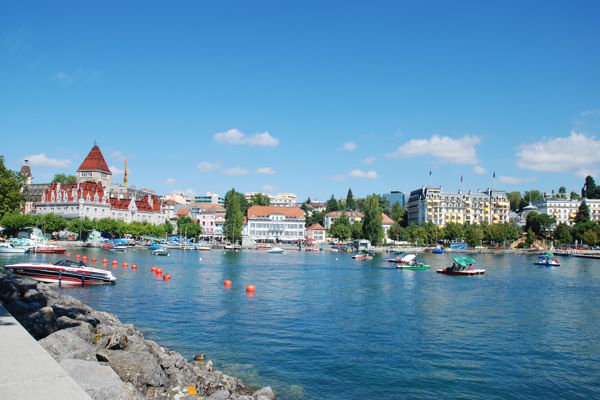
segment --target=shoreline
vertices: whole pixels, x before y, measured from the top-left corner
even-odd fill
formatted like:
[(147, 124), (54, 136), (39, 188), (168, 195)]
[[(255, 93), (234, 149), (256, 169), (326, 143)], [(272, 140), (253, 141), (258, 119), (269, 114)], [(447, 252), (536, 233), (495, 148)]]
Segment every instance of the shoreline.
[(164, 399), (181, 400), (202, 399), (211, 400), (275, 400), (276, 396), (270, 387), (256, 388), (244, 384), (240, 379), (215, 370), (212, 360), (204, 360), (204, 354), (196, 356), (190, 361), (180, 354), (163, 347), (151, 340), (145, 339), (142, 333), (129, 324), (124, 324), (115, 316), (109, 313), (95, 310), (72, 297), (60, 294), (55, 287), (26, 278), (0, 272), (0, 302), (29, 333), (73, 378), (93, 399), (154, 400)]

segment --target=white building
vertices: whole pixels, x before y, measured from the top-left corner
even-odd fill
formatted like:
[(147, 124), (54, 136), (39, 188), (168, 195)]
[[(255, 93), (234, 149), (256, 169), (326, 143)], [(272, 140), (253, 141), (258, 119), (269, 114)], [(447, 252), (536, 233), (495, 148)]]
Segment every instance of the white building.
[(326, 232), (324, 227), (317, 223), (316, 223), (307, 228), (305, 232), (305, 237), (308, 239), (314, 240), (318, 243), (325, 243), (326, 241)]
[(492, 189), (474, 192), (473, 191), (443, 192), (442, 187), (424, 187), (412, 191), (406, 204), (408, 223), (419, 225), (431, 222), (438, 226), (444, 226), (449, 223), (470, 224), (479, 224), (485, 222), (492, 224), (509, 222), (509, 216), (510, 204), (504, 191)]
[(305, 215), (303, 210), (297, 207), (257, 206), (253, 206), (248, 209), (247, 218), (247, 223), (245, 229), (245, 234), (255, 240), (267, 240), (272, 241), (277, 240), (285, 242), (292, 242), (304, 239), (305, 235)]
[(535, 205), (540, 213), (552, 216), (556, 219), (557, 224), (563, 223), (569, 225), (574, 225), (577, 212), (582, 202), (585, 202), (588, 206), (590, 210), (590, 217), (591, 221), (598, 222), (600, 221), (600, 199), (594, 199), (572, 200), (557, 198), (546, 198), (536, 202)]
[(164, 201), (170, 201), (174, 203), (175, 204), (186, 204), (189, 202), (189, 198), (181, 193), (178, 193), (174, 192), (164, 196)]
[(88, 218), (93, 219), (112, 218), (111, 213), (111, 204), (107, 193), (100, 182), (84, 182), (82, 183), (61, 185), (60, 183), (51, 184), (49, 188), (41, 198), (41, 202), (36, 204), (36, 214), (46, 214), (53, 213), (68, 219), (77, 218)]
[(219, 195), (220, 194), (207, 192), (204, 196), (200, 195), (194, 197), (194, 203), (198, 203), (217, 204), (224, 205), (224, 197), (219, 196)]
[(280, 193), (273, 195), (267, 193), (257, 192), (246, 192), (244, 195), (245, 199), (250, 203), (253, 195), (259, 194), (263, 195), (269, 198), (270, 204), (271, 206), (290, 207), (297, 207), (297, 198), (296, 194), (290, 193)]

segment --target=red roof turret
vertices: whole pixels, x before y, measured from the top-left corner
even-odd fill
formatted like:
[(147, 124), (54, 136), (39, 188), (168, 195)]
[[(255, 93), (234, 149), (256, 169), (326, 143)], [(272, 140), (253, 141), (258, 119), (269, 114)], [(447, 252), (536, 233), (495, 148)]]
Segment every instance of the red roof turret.
[(98, 145), (94, 145), (93, 147), (78, 169), (78, 171), (100, 171), (112, 174), (106, 162)]

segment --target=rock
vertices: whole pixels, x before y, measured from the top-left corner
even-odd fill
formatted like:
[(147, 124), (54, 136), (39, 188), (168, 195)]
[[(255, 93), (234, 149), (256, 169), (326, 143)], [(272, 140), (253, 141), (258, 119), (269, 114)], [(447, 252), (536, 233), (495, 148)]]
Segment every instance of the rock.
[(22, 296), (29, 290), (32, 289), (36, 289), (39, 282), (33, 279), (17, 275), (12, 276), (12, 281), (15, 283), (19, 290), (19, 295)]
[(101, 349), (96, 351), (96, 358), (98, 362), (108, 362), (109, 360), (109, 356), (107, 352), (105, 350)]
[(112, 399), (119, 400), (141, 400), (145, 398), (131, 384), (127, 384), (121, 381), (119, 377), (110, 367), (102, 365), (94, 361), (87, 361), (70, 359), (66, 359), (59, 363), (66, 371), (93, 399), (98, 400)]
[(214, 370), (214, 366), (212, 360), (209, 360), (206, 364), (205, 369), (209, 372), (213, 372)]
[(233, 393), (241, 393), (245, 391), (245, 387), (242, 382), (241, 379), (223, 374), (222, 379), (222, 386), (226, 389)]
[(21, 323), (31, 314), (43, 307), (43, 304), (34, 303), (30, 303), (23, 301), (21, 297), (17, 297), (17, 299), (10, 303), (5, 303), (5, 306), (10, 313)]
[(51, 304), (55, 314), (59, 317), (67, 316), (68, 317), (75, 320), (85, 321), (93, 326), (95, 326), (100, 322), (90, 315), (91, 309), (77, 301), (67, 296), (64, 296), (59, 303)]
[(23, 325), (33, 337), (37, 340), (41, 339), (57, 331), (58, 327), (55, 315), (51, 307), (44, 307), (29, 315), (22, 323)]
[(18, 296), (19, 292), (17, 287), (7, 276), (2, 276), (0, 279), (0, 300), (5, 304), (10, 303), (16, 300)]
[(77, 359), (91, 361), (96, 361), (96, 351), (91, 345), (73, 333), (66, 330), (60, 330), (39, 341), (39, 342), (53, 358), (59, 362), (65, 359)]
[(207, 400), (227, 400), (229, 397), (229, 391), (222, 389), (217, 391), (207, 398)]
[(234, 394), (229, 398), (232, 400), (254, 400), (252, 396), (248, 395), (238, 395)]
[(25, 302), (32, 303), (36, 303), (41, 304), (45, 307), (47, 304), (46, 296), (42, 293), (40, 292), (36, 289), (28, 289), (23, 295), (23, 299)]
[(209, 395), (213, 393), (221, 387), (222, 372), (219, 371), (212, 373), (205, 371), (198, 371), (197, 376), (198, 387), (200, 392), (205, 393)]
[(252, 397), (256, 400), (276, 400), (276, 397), (274, 393), (270, 387), (265, 387), (258, 390), (252, 394)]
[(64, 316), (57, 319), (59, 329), (68, 331), (74, 334), (89, 343), (92, 343), (94, 338), (92, 326), (88, 323), (72, 319), (66, 316)]
[(108, 351), (108, 360), (111, 366), (123, 381), (130, 382), (137, 387), (147, 386), (164, 386), (168, 381), (167, 377), (154, 357), (147, 352), (137, 351)]

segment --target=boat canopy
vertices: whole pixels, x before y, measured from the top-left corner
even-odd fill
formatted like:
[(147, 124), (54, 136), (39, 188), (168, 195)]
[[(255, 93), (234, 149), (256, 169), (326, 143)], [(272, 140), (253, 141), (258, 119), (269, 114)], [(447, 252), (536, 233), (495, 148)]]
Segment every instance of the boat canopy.
[(468, 264), (466, 260), (464, 258), (460, 257), (454, 257), (453, 259), (455, 263), (461, 266), (466, 267), (468, 266)]
[(416, 255), (414, 254), (409, 254), (402, 258), (403, 263), (404, 262), (409, 262), (413, 261), (416, 257)]
[(476, 263), (475, 260), (469, 257), (462, 257), (462, 259), (466, 262), (470, 264), (474, 264)]

